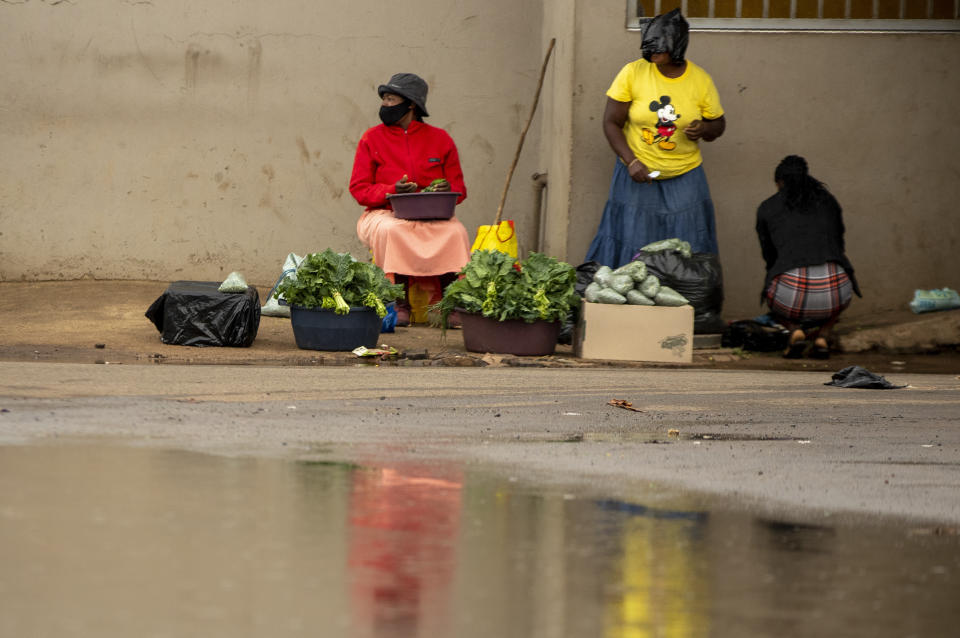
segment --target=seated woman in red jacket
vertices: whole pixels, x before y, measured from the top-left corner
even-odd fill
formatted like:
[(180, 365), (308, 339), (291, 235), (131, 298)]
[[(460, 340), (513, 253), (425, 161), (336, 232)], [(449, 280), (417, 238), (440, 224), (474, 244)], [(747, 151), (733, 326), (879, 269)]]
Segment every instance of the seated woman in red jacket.
[(768, 304), (772, 315), (792, 331), (785, 357), (798, 358), (808, 353), (813, 358), (828, 358), (830, 333), (840, 314), (850, 304), (853, 293), (860, 294), (853, 267), (845, 254), (844, 225), (840, 205), (822, 183), (809, 175), (807, 163), (801, 156), (792, 155), (784, 158), (776, 168), (774, 178), (779, 191), (764, 201), (757, 211), (756, 231), (767, 268), (762, 297)]
[[(374, 261), (395, 283), (405, 283), (409, 295), (411, 284), (434, 291), (430, 304), (438, 300), (444, 286), (451, 281), (470, 258), (470, 245), (467, 230), (455, 216), (447, 220), (407, 220), (394, 217), (387, 195), (420, 191), (437, 179), (444, 180), (434, 187), (438, 190), (459, 192), (458, 204), (467, 197), (456, 145), (444, 130), (422, 122), (428, 114), (426, 109), (427, 83), (412, 72), (393, 75), (389, 82), (377, 88), (381, 99), (380, 116), (382, 123), (367, 130), (358, 144), (349, 188), (352, 195), (365, 209), (357, 224), (358, 237), (372, 252)], [(398, 304), (398, 325), (407, 325), (410, 318), (409, 299)]]

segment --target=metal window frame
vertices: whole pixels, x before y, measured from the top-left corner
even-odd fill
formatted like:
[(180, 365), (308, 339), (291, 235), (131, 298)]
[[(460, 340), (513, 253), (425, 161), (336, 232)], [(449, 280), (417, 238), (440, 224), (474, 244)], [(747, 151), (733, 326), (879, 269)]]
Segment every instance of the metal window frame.
[[(688, 18), (691, 30), (704, 32), (813, 32), (828, 33), (832, 32), (887, 33), (960, 33), (960, 0), (954, 0), (954, 19), (847, 19), (753, 18)], [(641, 31), (644, 23), (652, 17), (637, 17), (639, 0), (626, 0), (626, 17), (625, 26), (628, 31)], [(905, 12), (906, 0), (901, 0), (901, 15)], [(686, 0), (682, 0), (681, 11), (686, 12)], [(796, 13), (796, 0), (791, 5), (791, 12)], [(820, 0), (819, 11), (822, 15), (824, 0)], [(713, 13), (713, 0), (709, 1), (709, 12)], [(847, 0), (847, 14), (850, 10), (850, 0)], [(875, 16), (878, 10), (876, 1), (874, 7)]]

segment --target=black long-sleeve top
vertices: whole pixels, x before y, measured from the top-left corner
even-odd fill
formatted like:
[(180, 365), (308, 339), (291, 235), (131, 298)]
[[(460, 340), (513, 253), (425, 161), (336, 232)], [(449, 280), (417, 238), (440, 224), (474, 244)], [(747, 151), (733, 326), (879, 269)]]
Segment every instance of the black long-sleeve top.
[(828, 191), (822, 190), (806, 208), (788, 209), (784, 196), (779, 192), (765, 200), (757, 210), (756, 230), (767, 269), (761, 299), (775, 276), (794, 268), (818, 265), (829, 262), (834, 262), (842, 266), (849, 276), (855, 293), (862, 297), (851, 265), (845, 253), (844, 228), (841, 206)]

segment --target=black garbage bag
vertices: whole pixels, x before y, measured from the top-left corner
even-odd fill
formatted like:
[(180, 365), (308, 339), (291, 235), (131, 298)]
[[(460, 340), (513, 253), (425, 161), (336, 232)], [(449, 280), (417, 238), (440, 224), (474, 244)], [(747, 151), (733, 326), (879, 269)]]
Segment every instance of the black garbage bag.
[(221, 282), (178, 281), (170, 284), (166, 291), (149, 307), (145, 314), (161, 333), (161, 341), (166, 344), (196, 346), (249, 347), (256, 338), (260, 320), (260, 305), (258, 291), (251, 285), (243, 293), (222, 293), (217, 290)]
[(723, 331), (721, 338), (721, 346), (727, 348), (741, 348), (748, 351), (759, 352), (772, 352), (786, 349), (790, 335), (790, 331), (782, 326), (767, 325), (752, 319), (732, 321)]
[(576, 278), (575, 291), (579, 296), (583, 297), (587, 287), (593, 280), (594, 275), (602, 265), (598, 262), (594, 261), (588, 261), (576, 267)]
[(906, 387), (905, 385), (893, 385), (882, 376), (877, 375), (862, 367), (854, 365), (855, 366), (849, 366), (832, 375), (832, 380), (823, 384), (846, 388), (885, 389), (898, 389)]
[(722, 279), (722, 271), (718, 256), (710, 253), (694, 253), (689, 257), (684, 257), (681, 253), (672, 251), (646, 252), (642, 251), (634, 257), (646, 263), (649, 272), (657, 276), (661, 283), (675, 290), (686, 298), (694, 309), (694, 334), (718, 334), (723, 332), (726, 326), (721, 315), (724, 297)]
[[(582, 298), (588, 285), (593, 281), (593, 277), (596, 272), (601, 266), (600, 262), (590, 261), (582, 264), (576, 268), (576, 277), (575, 292)], [(571, 310), (570, 314), (562, 326), (558, 338), (558, 343), (566, 345), (572, 344), (573, 334), (577, 323), (579, 319), (579, 307)]]

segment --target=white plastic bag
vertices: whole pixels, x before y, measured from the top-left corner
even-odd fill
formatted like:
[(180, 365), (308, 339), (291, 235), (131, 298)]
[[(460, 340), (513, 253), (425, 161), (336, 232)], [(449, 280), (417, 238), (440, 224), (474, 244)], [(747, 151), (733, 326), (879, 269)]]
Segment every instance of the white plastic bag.
[(916, 289), (914, 298), (909, 304), (910, 309), (915, 313), (920, 313), (960, 308), (960, 295), (955, 291), (949, 288), (945, 287), (941, 289), (926, 290)]
[(233, 270), (221, 284), (218, 289), (219, 292), (224, 293), (242, 293), (247, 291), (248, 287), (247, 281), (242, 273)]
[(284, 280), (289, 277), (296, 278), (296, 271), (304, 258), (293, 253), (289, 253), (284, 262), (283, 271), (273, 287), (267, 296), (266, 302), (261, 309), (261, 315), (290, 318), (290, 310), (288, 306), (280, 304), (278, 299), (274, 298), (277, 289)]

